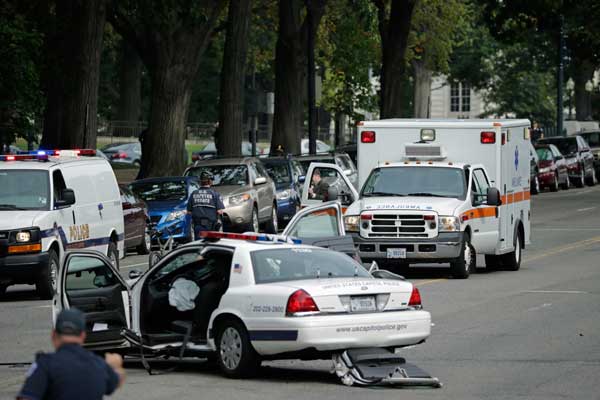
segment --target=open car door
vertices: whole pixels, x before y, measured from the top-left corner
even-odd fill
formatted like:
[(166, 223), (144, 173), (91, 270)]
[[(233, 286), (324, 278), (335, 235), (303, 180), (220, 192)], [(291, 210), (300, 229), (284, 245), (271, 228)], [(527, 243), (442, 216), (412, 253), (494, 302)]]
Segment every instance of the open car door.
[(304, 207), (308, 206), (321, 204), (328, 201), (339, 201), (344, 212), (348, 206), (358, 199), (358, 193), (342, 169), (338, 166), (334, 164), (322, 163), (311, 163), (308, 169), (306, 176), (302, 193), (301, 205)]
[(92, 350), (107, 350), (129, 346), (121, 335), (122, 329), (130, 327), (130, 289), (125, 281), (107, 257), (98, 251), (83, 251), (67, 252), (61, 266), (57, 283), (57, 290), (53, 303), (55, 316), (60, 309), (77, 308), (85, 314), (87, 336), (84, 346)]
[(337, 201), (330, 201), (313, 206), (304, 208), (295, 215), (284, 230), (282, 235), (294, 237), (301, 239), (303, 243), (331, 249), (342, 252), (354, 257), (357, 255), (351, 235), (346, 235), (343, 220), (343, 213), (341, 204)]

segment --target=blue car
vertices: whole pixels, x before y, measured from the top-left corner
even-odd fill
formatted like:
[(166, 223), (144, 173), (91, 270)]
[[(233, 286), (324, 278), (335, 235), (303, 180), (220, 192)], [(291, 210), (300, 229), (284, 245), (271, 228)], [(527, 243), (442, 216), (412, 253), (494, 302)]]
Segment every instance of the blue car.
[(301, 198), (301, 189), (303, 185), (303, 180), (305, 172), (302, 166), (297, 160), (287, 157), (270, 157), (260, 159), (264, 165), (275, 184), (276, 188), (276, 196), (278, 220), (281, 226), (285, 226), (300, 208)]
[[(135, 194), (146, 202), (151, 223), (156, 225), (156, 229), (160, 230), (165, 227), (170, 226), (171, 233), (175, 241), (185, 243), (193, 240), (194, 236), (191, 216), (187, 214), (187, 203), (190, 196), (195, 190), (199, 188), (199, 184), (196, 177), (165, 177), (161, 178), (151, 178), (139, 180), (130, 184), (129, 187)], [(169, 234), (165, 232), (161, 239), (166, 240)]]

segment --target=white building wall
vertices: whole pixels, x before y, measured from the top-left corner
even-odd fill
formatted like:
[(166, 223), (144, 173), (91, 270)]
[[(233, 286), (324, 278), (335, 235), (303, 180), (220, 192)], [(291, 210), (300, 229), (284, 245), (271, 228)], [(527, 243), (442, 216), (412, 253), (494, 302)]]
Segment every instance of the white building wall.
[(432, 79), (430, 118), (446, 118), (469, 119), (478, 118), (485, 110), (485, 105), (482, 97), (480, 93), (474, 90), (470, 89), (470, 111), (459, 111), (457, 112), (451, 111), (451, 86), (444, 76), (437, 76)]

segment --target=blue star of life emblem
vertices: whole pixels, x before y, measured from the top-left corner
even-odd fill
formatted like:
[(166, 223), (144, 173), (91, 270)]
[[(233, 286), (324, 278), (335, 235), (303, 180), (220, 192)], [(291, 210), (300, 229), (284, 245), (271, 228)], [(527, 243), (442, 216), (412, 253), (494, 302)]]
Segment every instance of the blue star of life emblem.
[(516, 171), (518, 168), (519, 160), (519, 156), (518, 147), (516, 147), (515, 150), (515, 159), (514, 161)]

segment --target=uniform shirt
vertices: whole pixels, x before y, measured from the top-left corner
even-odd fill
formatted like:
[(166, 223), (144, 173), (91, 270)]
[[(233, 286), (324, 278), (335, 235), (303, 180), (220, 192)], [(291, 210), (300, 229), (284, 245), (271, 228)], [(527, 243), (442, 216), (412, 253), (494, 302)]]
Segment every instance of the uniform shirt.
[(328, 198), (328, 196), (329, 184), (322, 179), (319, 182), (314, 185), (313, 190), (314, 195), (314, 199), (324, 200)]
[(103, 396), (112, 394), (119, 385), (119, 376), (103, 359), (76, 344), (63, 344), (55, 353), (47, 354), (39, 354), (30, 369), (24, 385), (17, 397), (30, 400), (75, 400), (79, 399), (92, 400), (102, 400)]
[(217, 220), (218, 213), (216, 212), (225, 208), (221, 198), (220, 194), (211, 188), (207, 187), (202, 187), (192, 193), (188, 202), (187, 210), (192, 213), (192, 217), (194, 224), (201, 225), (210, 224), (204, 227), (212, 230), (212, 226)]

